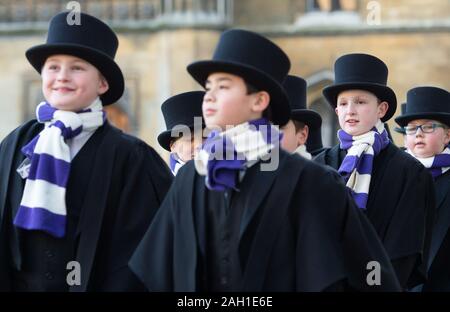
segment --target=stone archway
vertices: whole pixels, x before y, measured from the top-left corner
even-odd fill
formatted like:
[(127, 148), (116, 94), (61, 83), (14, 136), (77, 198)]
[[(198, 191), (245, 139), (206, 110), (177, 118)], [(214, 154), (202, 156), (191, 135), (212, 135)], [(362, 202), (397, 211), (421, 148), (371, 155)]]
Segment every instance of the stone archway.
[(335, 113), (331, 106), (327, 103), (325, 99), (321, 98), (317, 98), (314, 102), (312, 102), (309, 108), (317, 112), (321, 115), (322, 119), (322, 140), (323, 146), (328, 147), (334, 146), (338, 143), (336, 134), (339, 127), (338, 121)]
[(333, 109), (322, 95), (322, 91), (324, 87), (330, 84), (334, 81), (334, 74), (329, 70), (322, 70), (307, 77), (306, 78), (307, 84), (308, 104), (308, 108), (318, 112), (322, 118), (322, 126), (321, 130), (322, 134), (322, 142), (324, 147), (330, 147), (336, 145), (338, 141), (336, 135), (339, 125), (337, 117)]

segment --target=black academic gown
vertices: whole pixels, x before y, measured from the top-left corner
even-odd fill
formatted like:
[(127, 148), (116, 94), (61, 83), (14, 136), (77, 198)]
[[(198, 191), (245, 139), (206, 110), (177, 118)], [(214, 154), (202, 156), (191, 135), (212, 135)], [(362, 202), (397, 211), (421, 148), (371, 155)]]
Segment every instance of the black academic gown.
[(433, 227), (433, 231), (429, 262), (431, 264), (428, 273), (428, 279), (423, 288), (423, 291), (450, 291), (450, 171), (447, 171), (446, 173), (438, 177), (435, 182), (436, 196), (436, 202), (437, 210), (435, 223)]
[[(172, 181), (172, 176), (166, 164), (154, 150), (142, 141), (126, 134), (105, 122), (89, 139), (72, 161), (71, 171), (66, 192), (66, 201), (69, 219), (67, 236), (73, 235), (71, 250), (75, 261), (79, 261), (81, 268), (81, 285), (75, 285), (63, 290), (76, 291), (113, 291), (142, 290), (143, 286), (127, 266), (127, 262), (160, 205)], [(58, 242), (39, 231), (28, 231), (16, 228), (12, 223), (17, 211), (21, 198), (25, 181), (16, 173), (16, 169), (24, 158), (20, 149), (42, 130), (43, 125), (33, 120), (15, 130), (0, 144), (0, 291), (14, 290), (12, 276), (24, 269), (26, 263), (24, 257), (40, 257), (36, 253), (37, 247), (29, 244), (28, 239), (37, 237), (34, 233), (38, 232), (40, 236), (38, 243), (44, 246), (58, 246)]]
[[(366, 217), (356, 208), (340, 178), (332, 171), (300, 157), (280, 150), (280, 161), (277, 171), (261, 171), (258, 163), (248, 169), (239, 187), (241, 193), (245, 192), (252, 195), (239, 194), (238, 198), (245, 198), (242, 215), (238, 229), (239, 253), (242, 281), (230, 291), (314, 291), (350, 289), (391, 291), (400, 289), (395, 274), (381, 243)], [(209, 191), (205, 186), (204, 177), (197, 174), (192, 160), (181, 168), (166, 198), (130, 262), (130, 267), (141, 279), (150, 291), (210, 291), (201, 286), (208, 280), (203, 266), (205, 262), (205, 249), (208, 245), (206, 217), (208, 208), (204, 199)], [(374, 260), (381, 264), (381, 286), (369, 286), (366, 282), (367, 264)]]
[[(427, 170), (415, 159), (399, 149), (391, 143), (374, 158), (373, 169), (369, 191), (369, 196), (365, 212), (375, 229), (384, 245), (393, 265), (403, 289), (408, 289), (424, 282), (426, 277), (427, 260), (431, 238), (431, 229), (434, 218), (434, 209), (435, 205), (433, 180)], [(327, 165), (338, 170), (347, 152), (336, 146), (318, 155), (313, 161)]]
[(314, 157), (325, 151), (329, 149), (330, 148), (323, 147), (312, 151), (310, 151), (310, 153), (312, 156), (313, 157)]

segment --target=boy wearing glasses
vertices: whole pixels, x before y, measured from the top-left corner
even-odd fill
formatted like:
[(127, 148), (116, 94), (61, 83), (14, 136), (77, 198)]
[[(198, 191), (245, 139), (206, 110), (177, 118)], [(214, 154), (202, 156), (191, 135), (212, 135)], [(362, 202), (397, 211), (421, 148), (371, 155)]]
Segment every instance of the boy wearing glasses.
[(405, 140), (408, 153), (421, 162), (429, 171), (434, 178), (436, 197), (436, 220), (433, 226), (432, 238), (428, 262), (428, 280), (423, 286), (422, 291), (450, 291), (450, 270), (448, 264), (450, 260), (450, 152), (449, 144), (450, 140), (450, 95), (448, 91), (435, 87), (425, 87), (412, 88), (407, 94), (407, 103), (405, 112), (394, 120), (404, 129), (406, 136)]
[(331, 166), (340, 173), (358, 207), (365, 212), (378, 234), (386, 249), (403, 289), (408, 289), (422, 283), (426, 276), (428, 248), (431, 240), (430, 234), (434, 209), (434, 191), (432, 177), (418, 162), (395, 146), (389, 139), (384, 123), (392, 117), (396, 110), (396, 96), (392, 89), (387, 86), (388, 69), (384, 62), (373, 56), (365, 54), (349, 54), (341, 57), (335, 62), (335, 83), (323, 89), (323, 94), (336, 111), (341, 129), (338, 133), (340, 144), (319, 154), (315, 159), (319, 163)]

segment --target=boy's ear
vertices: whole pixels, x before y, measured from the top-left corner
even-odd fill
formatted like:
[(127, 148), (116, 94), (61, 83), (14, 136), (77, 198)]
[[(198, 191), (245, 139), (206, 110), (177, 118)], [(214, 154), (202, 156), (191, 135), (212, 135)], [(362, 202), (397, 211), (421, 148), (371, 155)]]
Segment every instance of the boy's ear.
[(389, 106), (388, 102), (384, 101), (378, 105), (378, 115), (379, 119), (383, 118), (387, 112), (389, 107)]
[(101, 95), (105, 93), (109, 90), (109, 85), (107, 80), (101, 74), (100, 79), (98, 91), (99, 95)]
[(446, 136), (444, 141), (445, 143), (445, 145), (449, 145), (450, 141), (450, 128), (449, 128), (447, 129), (446, 130)]
[(298, 145), (302, 145), (306, 144), (307, 139), (309, 134), (309, 129), (308, 125), (303, 125), (305, 126), (296, 133), (297, 141)]
[(263, 112), (268, 106), (270, 102), (270, 96), (268, 92), (264, 91), (260, 91), (255, 94), (256, 98), (252, 106), (252, 109), (256, 112)]

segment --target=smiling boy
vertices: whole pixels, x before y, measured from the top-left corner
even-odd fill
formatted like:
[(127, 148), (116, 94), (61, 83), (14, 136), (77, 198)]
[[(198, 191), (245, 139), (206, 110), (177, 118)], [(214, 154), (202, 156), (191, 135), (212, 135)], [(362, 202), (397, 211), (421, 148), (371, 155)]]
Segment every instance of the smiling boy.
[[(164, 162), (152, 148), (140, 140), (125, 134), (110, 125), (106, 120), (103, 106), (111, 104), (120, 98), (124, 89), (124, 77), (114, 58), (118, 45), (118, 38), (107, 25), (93, 16), (80, 13), (81, 25), (67, 25), (67, 11), (56, 15), (50, 22), (47, 43), (30, 48), (26, 53), (28, 61), (41, 75), (45, 100), (36, 107), (36, 119), (22, 125), (5, 138), (0, 148), (0, 291), (79, 291), (140, 290), (143, 286), (126, 266), (130, 256), (163, 199), (172, 179), (170, 172)], [(80, 269), (76, 273), (67, 270), (76, 262)], [(76, 274), (75, 283), (69, 283), (68, 273)]]

